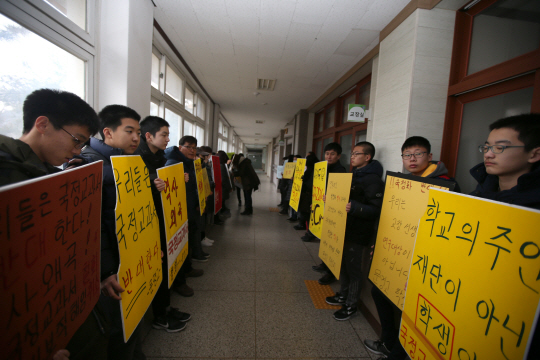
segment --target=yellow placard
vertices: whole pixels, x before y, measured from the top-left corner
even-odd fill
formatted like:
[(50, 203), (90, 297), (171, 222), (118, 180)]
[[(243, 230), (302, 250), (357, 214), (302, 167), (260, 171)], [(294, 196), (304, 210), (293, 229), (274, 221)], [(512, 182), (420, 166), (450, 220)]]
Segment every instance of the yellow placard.
[(296, 162), (288, 162), (285, 166), (283, 174), (283, 179), (292, 179), (295, 170), (296, 164)]
[(323, 223), (320, 247), (319, 252), (319, 256), (329, 268), (335, 276), (339, 279), (346, 226), (347, 215), (346, 206), (349, 200), (352, 178), (352, 173), (330, 173), (328, 181), (325, 208), (325, 219)]
[(162, 281), (162, 268), (159, 223), (151, 191), (151, 182), (148, 169), (140, 156), (112, 156), (111, 158), (116, 185), (116, 232), (119, 249), (120, 263), (118, 274), (119, 283), (125, 290), (121, 295), (121, 311), (122, 315), (124, 340), (128, 340), (146, 312)]
[(324, 220), (324, 206), (323, 197), (326, 192), (327, 163), (328, 161), (322, 161), (315, 164), (314, 171), (312, 201), (310, 218), (309, 231), (318, 238), (321, 239), (322, 227)]
[(298, 211), (299, 202), (300, 198), (303, 181), (302, 176), (304, 175), (305, 169), (306, 159), (297, 159), (296, 165), (294, 173), (294, 178), (291, 193), (289, 205), (296, 211)]
[(206, 199), (204, 185), (203, 175), (201, 163), (201, 159), (199, 158), (194, 161), (195, 170), (196, 172), (197, 190), (198, 192), (200, 212), (201, 216), (203, 215), (205, 210), (206, 204)]
[(428, 197), (428, 188), (438, 188), (447, 189), (454, 184), (441, 180), (436, 180), (395, 173), (387, 172), (385, 190), (372, 262), (369, 274), (369, 278), (398, 308), (402, 310), (405, 294), (405, 289), (419, 220), (424, 212)]
[(207, 169), (203, 169), (202, 174), (203, 178), (203, 182), (205, 193), (205, 198), (207, 198), (212, 195), (212, 191), (211, 189), (207, 171), (205, 170)]
[(540, 239), (536, 226), (540, 221), (540, 211), (481, 199), (470, 196), (431, 189), (421, 218), (412, 259), (399, 340), (414, 360), (419, 347), (426, 354), (425, 359), (523, 359), (530, 345), (538, 315), (540, 284), (538, 280), (540, 253)]
[(186, 192), (184, 176), (184, 169), (183, 162), (163, 168), (157, 169), (158, 177), (165, 181), (165, 190), (161, 192), (161, 200), (163, 205), (163, 209), (167, 240), (168, 287), (170, 288), (180, 268), (187, 257), (188, 249), (186, 245), (188, 241), (188, 230), (187, 213)]

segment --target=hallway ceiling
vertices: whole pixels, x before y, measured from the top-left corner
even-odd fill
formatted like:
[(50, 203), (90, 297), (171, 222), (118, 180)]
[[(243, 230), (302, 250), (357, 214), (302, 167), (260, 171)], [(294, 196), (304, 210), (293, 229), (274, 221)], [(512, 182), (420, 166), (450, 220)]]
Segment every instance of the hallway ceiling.
[[(378, 44), (380, 31), (408, 4), (408, 0), (181, 0), (154, 0), (156, 20), (171, 40), (213, 100), (221, 106), (221, 112), (245, 144), (267, 144), (293, 118), (297, 111), (308, 107), (355, 64)], [(274, 91), (257, 90), (257, 79), (276, 79)], [(264, 124), (256, 124), (256, 120), (264, 120)]]

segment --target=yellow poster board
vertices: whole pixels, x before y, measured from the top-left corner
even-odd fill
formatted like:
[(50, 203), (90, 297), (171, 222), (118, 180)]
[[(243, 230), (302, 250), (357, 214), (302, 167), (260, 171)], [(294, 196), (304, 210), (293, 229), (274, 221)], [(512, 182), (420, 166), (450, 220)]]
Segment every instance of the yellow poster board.
[(163, 168), (157, 169), (158, 177), (165, 181), (165, 190), (161, 192), (167, 240), (167, 244), (168, 286), (170, 288), (188, 254), (188, 230), (187, 213), (186, 192), (184, 176), (184, 169), (183, 162)]
[(423, 358), (422, 351), (427, 359), (523, 359), (532, 341), (531, 337), (538, 317), (540, 285), (539, 281), (540, 239), (537, 228), (540, 221), (540, 211), (443, 191), (431, 189), (420, 223), (411, 264), (405, 304), (400, 331), (400, 342), (412, 359)]
[(207, 169), (203, 169), (202, 174), (203, 178), (203, 182), (205, 193), (205, 197), (207, 198), (212, 195), (212, 191), (211, 189), (207, 171), (205, 170)]
[(299, 202), (300, 198), (302, 185), (303, 181), (302, 176), (304, 175), (305, 169), (306, 159), (297, 159), (296, 165), (294, 173), (294, 178), (291, 193), (289, 205), (296, 211), (298, 211)]
[(427, 204), (429, 188), (453, 189), (454, 183), (446, 181), (419, 177), (391, 172), (387, 172), (385, 190), (372, 262), (369, 274), (369, 278), (398, 308), (402, 310), (405, 294), (405, 290), (418, 224)]
[(325, 207), (325, 220), (323, 223), (321, 241), (319, 251), (319, 256), (329, 268), (338, 280), (339, 279), (346, 226), (347, 217), (346, 206), (349, 200), (352, 178), (352, 173), (330, 173), (328, 182)]
[(195, 170), (196, 174), (197, 188), (199, 200), (200, 213), (201, 217), (204, 213), (206, 205), (206, 197), (205, 193), (203, 175), (201, 163), (201, 159), (199, 158), (194, 161)]
[(295, 170), (296, 164), (296, 162), (288, 162), (285, 166), (283, 174), (283, 179), (292, 179)]
[(162, 281), (162, 268), (159, 223), (151, 191), (151, 182), (148, 169), (140, 156), (111, 156), (111, 160), (116, 184), (116, 230), (120, 259), (118, 278), (120, 284), (125, 290), (121, 295), (121, 311), (122, 315), (124, 340), (128, 340), (146, 312)]
[(309, 227), (309, 231), (318, 238), (321, 239), (322, 227), (324, 220), (324, 209), (325, 205), (323, 201), (323, 197), (326, 192), (327, 163), (328, 161), (322, 161), (315, 164), (314, 170), (312, 202)]

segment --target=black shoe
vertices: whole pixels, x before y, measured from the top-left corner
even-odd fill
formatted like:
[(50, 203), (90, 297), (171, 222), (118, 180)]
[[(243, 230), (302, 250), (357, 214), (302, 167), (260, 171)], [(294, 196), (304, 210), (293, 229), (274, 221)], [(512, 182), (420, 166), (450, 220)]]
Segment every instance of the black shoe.
[(364, 339), (364, 344), (369, 351), (375, 354), (379, 355), (383, 355), (384, 359), (385, 358), (390, 355), (390, 351), (382, 341), (378, 340), (370, 340), (366, 339), (365, 341)]
[(297, 218), (290, 217), (292, 218), (288, 218), (287, 221), (292, 222), (290, 223), (298, 221)]
[(337, 311), (333, 314), (334, 319), (341, 321), (348, 320), (353, 315), (357, 312), (357, 308), (352, 306), (343, 305), (341, 309)]
[(317, 272), (324, 273), (326, 273), (328, 270), (327, 266), (323, 263), (321, 263), (321, 264), (313, 266), (312, 267), (313, 270)]
[(253, 214), (253, 210), (251, 209), (245, 209), (245, 211), (240, 214), (243, 215), (251, 215)]
[(279, 215), (286, 215), (288, 214), (288, 210), (286, 208), (282, 209), (279, 213)]
[(182, 322), (186, 322), (190, 320), (191, 319), (191, 315), (188, 313), (182, 312), (178, 309), (173, 307), (171, 307), (167, 314), (167, 317), (172, 318), (178, 321)]
[(165, 330), (170, 333), (182, 331), (186, 326), (187, 325), (183, 322), (179, 321), (167, 316), (162, 316), (155, 318), (152, 324), (152, 327), (156, 329), (161, 329)]
[(199, 262), (207, 262), (208, 260), (207, 258), (201, 255), (199, 256), (192, 256), (192, 261)]
[(332, 305), (336, 305), (340, 306), (345, 304), (346, 298), (342, 296), (338, 291), (334, 296), (326, 297), (325, 301), (326, 301), (327, 304)]
[(336, 281), (337, 280), (334, 275), (330, 272), (326, 274), (323, 277), (318, 280), (318, 283), (321, 285), (329, 285)]
[(210, 256), (210, 254), (206, 253), (203, 251), (202, 254), (203, 257), (208, 259)]
[(315, 236), (309, 232), (308, 232), (303, 236), (301, 238), (303, 242), (310, 242), (316, 239), (316, 236)]
[(297, 230), (306, 230), (306, 226), (302, 224), (298, 224), (294, 226), (294, 229)]
[(218, 220), (214, 220), (214, 225), (223, 225), (224, 223), (224, 221)]

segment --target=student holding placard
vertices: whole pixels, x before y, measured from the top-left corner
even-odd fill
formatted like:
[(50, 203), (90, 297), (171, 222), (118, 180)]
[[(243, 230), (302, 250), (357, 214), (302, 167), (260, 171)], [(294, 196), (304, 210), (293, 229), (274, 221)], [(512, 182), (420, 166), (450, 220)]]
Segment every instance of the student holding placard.
[[(24, 102), (23, 109), (23, 134), (18, 140), (0, 134), (0, 187), (19, 182), (52, 174), (61, 171), (56, 167), (61, 165), (80, 153), (86, 142), (98, 131), (99, 121), (96, 113), (85, 101), (74, 94), (63, 91), (48, 89), (39, 89), (28, 95)], [(84, 357), (88, 359), (102, 359), (107, 357), (107, 332), (103, 325), (107, 322), (102, 307), (98, 304), (72, 337), (65, 349), (60, 350), (55, 354), (55, 358), (70, 357)], [(11, 346), (3, 349), (6, 356), (11, 357)], [(46, 337), (47, 331), (41, 331), (39, 336)], [(22, 342), (25, 351), (33, 351)], [(23, 357), (29, 357), (30, 353), (24, 353)], [(50, 318), (51, 323), (55, 318)], [(7, 341), (8, 334), (4, 337)], [(80, 239), (86, 241), (86, 237)]]
[(326, 302), (331, 305), (342, 305), (341, 309), (334, 313), (334, 320), (347, 320), (357, 312), (357, 304), (360, 298), (360, 288), (362, 280), (361, 272), (362, 264), (361, 260), (364, 249), (374, 241), (376, 233), (376, 227), (381, 209), (384, 190), (384, 183), (381, 179), (383, 172), (382, 166), (377, 160), (373, 160), (375, 153), (375, 148), (371, 143), (363, 141), (356, 144), (351, 155), (351, 164), (353, 168), (353, 174), (349, 202), (346, 206), (347, 216), (342, 261), (340, 275), (340, 291), (333, 296), (326, 298)]
[[(315, 164), (319, 161), (315, 154), (310, 152), (306, 157), (306, 169), (302, 178), (302, 183), (300, 199), (298, 207), (299, 220), (299, 224), (294, 227), (297, 230), (307, 230), (308, 228), (311, 209), (313, 188), (313, 182), (314, 170)], [(302, 238), (310, 235), (309, 229)]]
[(108, 105), (99, 114), (100, 124), (99, 133), (104, 140), (90, 138), (90, 146), (85, 147), (79, 157), (88, 163), (103, 160), (102, 205), (101, 258), (101, 276), (102, 298), (100, 299), (107, 311), (111, 322), (111, 333), (108, 348), (108, 359), (131, 359), (144, 356), (140, 344), (141, 323), (136, 327), (128, 341), (124, 343), (123, 324), (123, 319), (118, 302), (124, 289), (119, 283), (118, 272), (120, 263), (118, 242), (116, 234), (116, 184), (111, 160), (111, 156), (120, 155), (133, 155), (140, 143), (140, 115), (131, 108), (121, 105)]
[[(148, 116), (140, 123), (141, 129), (141, 137), (139, 146), (135, 154), (140, 155), (148, 169), (151, 182), (151, 188), (159, 224), (161, 248), (164, 253), (167, 248), (167, 240), (162, 202), (160, 194), (166, 186), (164, 180), (159, 178), (157, 174), (157, 169), (165, 166), (166, 160), (164, 156), (164, 152), (169, 141), (169, 123), (165, 120), (159, 117), (153, 116)], [(191, 314), (181, 312), (178, 308), (170, 307), (170, 292), (168, 284), (168, 256), (163, 256), (162, 260), (163, 264), (162, 269), (162, 282), (152, 302), (152, 307), (154, 318), (152, 325), (155, 329), (162, 329), (168, 332), (177, 332), (184, 329), (187, 321), (191, 320)], [(188, 175), (184, 173), (184, 183), (189, 179)]]
[[(396, 327), (395, 317), (401, 316), (401, 309), (398, 309), (394, 304), (377, 286), (373, 286), (371, 291), (381, 323), (382, 332), (380, 340), (364, 340), (364, 344), (368, 350), (376, 354), (383, 355), (380, 359), (387, 358), (393, 360), (401, 360), (406, 358), (407, 354), (403, 348), (399, 343), (399, 327)], [(447, 175), (448, 172), (443, 162), (432, 161), (431, 144), (426, 138), (419, 136), (411, 136), (402, 144), (401, 155), (404, 168), (415, 176), (435, 179), (439, 179), (455, 183), (455, 191), (459, 191), (459, 187), (456, 181)]]
[[(470, 173), (478, 183), (477, 188), (470, 195), (492, 200), (528, 207), (540, 210), (540, 114), (524, 114), (501, 119), (489, 125), (490, 133), (484, 145), (479, 145), (479, 151), (484, 154), (484, 161), (471, 169)], [(527, 359), (540, 359), (540, 332), (538, 322), (533, 335), (532, 343)]]

